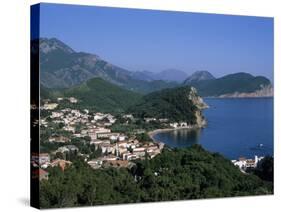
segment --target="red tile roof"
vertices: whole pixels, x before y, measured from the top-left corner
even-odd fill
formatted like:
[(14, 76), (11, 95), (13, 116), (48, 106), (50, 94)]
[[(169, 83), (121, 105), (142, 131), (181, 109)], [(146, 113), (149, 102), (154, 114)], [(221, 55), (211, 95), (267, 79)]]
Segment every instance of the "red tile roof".
[(39, 169), (39, 175), (48, 175), (49, 173), (42, 169)]

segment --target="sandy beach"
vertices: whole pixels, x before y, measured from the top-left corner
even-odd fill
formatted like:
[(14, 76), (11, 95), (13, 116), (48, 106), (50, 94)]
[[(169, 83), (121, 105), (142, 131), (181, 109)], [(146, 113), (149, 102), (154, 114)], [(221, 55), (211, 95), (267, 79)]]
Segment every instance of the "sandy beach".
[(189, 130), (200, 128), (197, 126), (189, 126), (187, 127), (168, 128), (158, 129), (148, 132), (149, 137), (154, 141), (156, 141), (153, 136), (159, 133), (173, 131), (184, 129), (191, 129)]

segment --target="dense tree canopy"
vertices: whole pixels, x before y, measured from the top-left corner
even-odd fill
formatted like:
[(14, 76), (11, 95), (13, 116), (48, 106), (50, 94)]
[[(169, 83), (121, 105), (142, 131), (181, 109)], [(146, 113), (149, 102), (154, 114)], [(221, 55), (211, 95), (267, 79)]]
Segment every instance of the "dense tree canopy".
[(273, 182), (274, 172), (274, 168), (273, 157), (269, 156), (268, 156), (261, 160), (260, 162), (257, 168), (257, 169), (254, 170), (254, 173), (262, 179), (268, 181)]
[(130, 169), (120, 168), (119, 169), (113, 168), (94, 170), (82, 161), (76, 160), (71, 167), (67, 169), (63, 172), (57, 168), (49, 169), (50, 177), (48, 181), (42, 180), (40, 184), (40, 202), (42, 208), (79, 206), (109, 204), (157, 201), (190, 199), (222, 197), (272, 194), (272, 183), (263, 181), (256, 176), (251, 174), (247, 175), (244, 174), (228, 160), (218, 154), (212, 154), (206, 151), (200, 146), (197, 145), (190, 148), (173, 150), (169, 149), (165, 149), (163, 153), (150, 160), (135, 161), (136, 165)]
[(123, 112), (130, 106), (137, 102), (141, 98), (140, 94), (130, 91), (116, 85), (110, 83), (100, 78), (94, 78), (76, 87), (68, 89), (64, 93), (65, 96), (73, 96), (79, 99), (79, 105), (88, 108), (92, 108), (98, 111), (103, 112), (109, 112), (113, 113), (116, 112), (118, 113)]
[(171, 121), (183, 121), (187, 122), (191, 124), (195, 124), (196, 120), (195, 113), (197, 109), (196, 105), (187, 97), (190, 95), (190, 89), (189, 85), (184, 87), (172, 88), (159, 91), (151, 93), (143, 97), (141, 101), (135, 105), (131, 107), (128, 111), (138, 117), (144, 118), (148, 117), (161, 118), (167, 118)]
[(266, 86), (267, 86), (271, 84), (270, 80), (264, 77), (260, 76), (255, 77), (250, 74), (242, 72), (240, 73), (230, 74), (220, 78), (216, 79), (206, 80), (202, 81), (198, 81), (187, 83), (190, 85), (196, 88), (199, 94), (200, 95), (205, 97), (208, 96), (216, 96), (238, 92), (241, 93), (246, 92), (244, 93), (254, 92), (261, 89), (261, 85)]

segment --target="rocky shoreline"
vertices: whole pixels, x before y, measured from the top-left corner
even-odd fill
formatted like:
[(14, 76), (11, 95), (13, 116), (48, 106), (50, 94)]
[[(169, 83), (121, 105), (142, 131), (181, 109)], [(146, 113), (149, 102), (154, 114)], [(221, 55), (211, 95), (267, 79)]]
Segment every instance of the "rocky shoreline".
[(228, 93), (216, 96), (204, 97), (207, 98), (272, 98), (274, 95), (273, 86), (271, 85), (267, 86), (262, 86), (260, 90), (257, 90), (253, 92), (240, 92)]
[(195, 106), (197, 107), (197, 111), (195, 113), (196, 120), (196, 124), (192, 125), (187, 125), (183, 126), (181, 125), (169, 128), (158, 129), (148, 132), (148, 136), (155, 142), (160, 142), (162, 141), (157, 141), (153, 138), (156, 134), (165, 132), (181, 130), (182, 129), (186, 129), (190, 130), (202, 128), (206, 126), (207, 125), (207, 121), (206, 120), (202, 114), (202, 110), (209, 108), (209, 107), (204, 101), (202, 97), (201, 97), (197, 94), (197, 90), (193, 87), (191, 87), (191, 90), (188, 96), (188, 99), (192, 101)]

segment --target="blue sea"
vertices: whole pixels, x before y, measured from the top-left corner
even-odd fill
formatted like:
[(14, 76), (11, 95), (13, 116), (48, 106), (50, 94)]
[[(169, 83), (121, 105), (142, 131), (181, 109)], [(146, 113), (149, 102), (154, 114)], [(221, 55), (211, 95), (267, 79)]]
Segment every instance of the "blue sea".
[(203, 100), (211, 107), (204, 110), (203, 114), (207, 120), (208, 124), (204, 129), (190, 130), (183, 129), (174, 131), (164, 132), (154, 135), (155, 139), (162, 142), (171, 147), (188, 147), (194, 144), (200, 144), (207, 150), (214, 152), (218, 152), (230, 159), (236, 159), (242, 156), (249, 158), (253, 158), (255, 154), (259, 156), (269, 155), (273, 155), (273, 98), (235, 98), (233, 99), (207, 98)]

